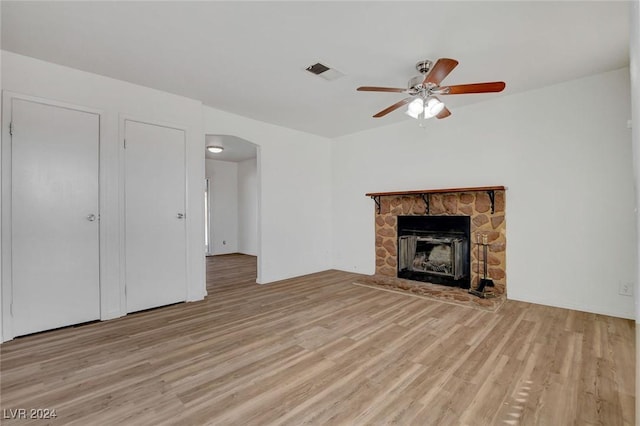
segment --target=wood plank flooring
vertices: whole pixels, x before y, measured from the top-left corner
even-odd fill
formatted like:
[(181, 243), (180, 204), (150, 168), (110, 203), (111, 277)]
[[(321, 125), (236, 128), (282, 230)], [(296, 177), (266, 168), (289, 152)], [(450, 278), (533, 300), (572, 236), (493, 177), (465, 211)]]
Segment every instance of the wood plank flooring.
[[(57, 330), (20, 338), (0, 345), (0, 363), (2, 424), (147, 425), (173, 424), (186, 425), (362, 425), (369, 424), (430, 425), (635, 425), (635, 356), (633, 321), (512, 301), (507, 301), (498, 314), (352, 285), (357, 274), (329, 271), (262, 286), (255, 284), (255, 257), (231, 255), (207, 258), (209, 296), (204, 301), (170, 306), (110, 321)], [(21, 409), (56, 409), (57, 418), (50, 420), (10, 419), (12, 410)]]

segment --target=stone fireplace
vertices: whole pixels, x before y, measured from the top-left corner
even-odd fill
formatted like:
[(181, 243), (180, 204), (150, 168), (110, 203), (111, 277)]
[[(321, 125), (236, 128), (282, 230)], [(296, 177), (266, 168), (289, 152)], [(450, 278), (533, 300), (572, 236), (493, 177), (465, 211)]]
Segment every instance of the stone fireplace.
[[(476, 242), (484, 240), (488, 245), (487, 266), (488, 278), (492, 279), (495, 285), (494, 292), (499, 296), (506, 293), (506, 240), (505, 187), (478, 187), (365, 194), (376, 201), (375, 225), (376, 276), (395, 277), (437, 284), (451, 285), (466, 288), (475, 288), (483, 277), (483, 254)], [(463, 222), (469, 223), (467, 230)], [(457, 222), (463, 223), (460, 227)]]

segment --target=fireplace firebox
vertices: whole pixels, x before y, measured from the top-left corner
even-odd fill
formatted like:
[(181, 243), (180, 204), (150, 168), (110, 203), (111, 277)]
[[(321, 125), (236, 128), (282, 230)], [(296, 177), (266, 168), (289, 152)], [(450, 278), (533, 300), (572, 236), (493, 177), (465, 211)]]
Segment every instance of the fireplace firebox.
[(400, 278), (466, 288), (470, 288), (470, 216), (398, 216), (397, 234), (398, 238), (398, 261), (397, 276)]

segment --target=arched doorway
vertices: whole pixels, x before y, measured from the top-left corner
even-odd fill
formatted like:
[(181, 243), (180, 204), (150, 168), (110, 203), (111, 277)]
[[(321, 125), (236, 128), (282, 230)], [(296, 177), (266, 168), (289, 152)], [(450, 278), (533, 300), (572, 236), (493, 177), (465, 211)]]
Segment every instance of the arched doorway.
[[(205, 138), (205, 250), (207, 257), (207, 275), (210, 270), (209, 264), (214, 261), (218, 264), (227, 260), (255, 264), (256, 274), (255, 281), (259, 278), (258, 262), (259, 250), (259, 148), (256, 144), (235, 136), (207, 134)], [(254, 260), (250, 260), (241, 256), (251, 256)], [(211, 278), (207, 276), (207, 284)]]

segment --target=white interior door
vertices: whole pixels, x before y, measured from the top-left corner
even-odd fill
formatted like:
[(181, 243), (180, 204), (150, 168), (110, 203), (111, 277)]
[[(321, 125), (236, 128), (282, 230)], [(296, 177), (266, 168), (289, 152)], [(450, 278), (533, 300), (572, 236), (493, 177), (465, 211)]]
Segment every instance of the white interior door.
[(127, 312), (132, 312), (186, 300), (186, 248), (185, 203), (185, 132), (177, 129), (133, 121), (125, 120), (125, 216), (126, 290)]
[(99, 162), (99, 115), (15, 98), (12, 100), (11, 175), (11, 259), (13, 328), (15, 336), (100, 319), (98, 184)]

